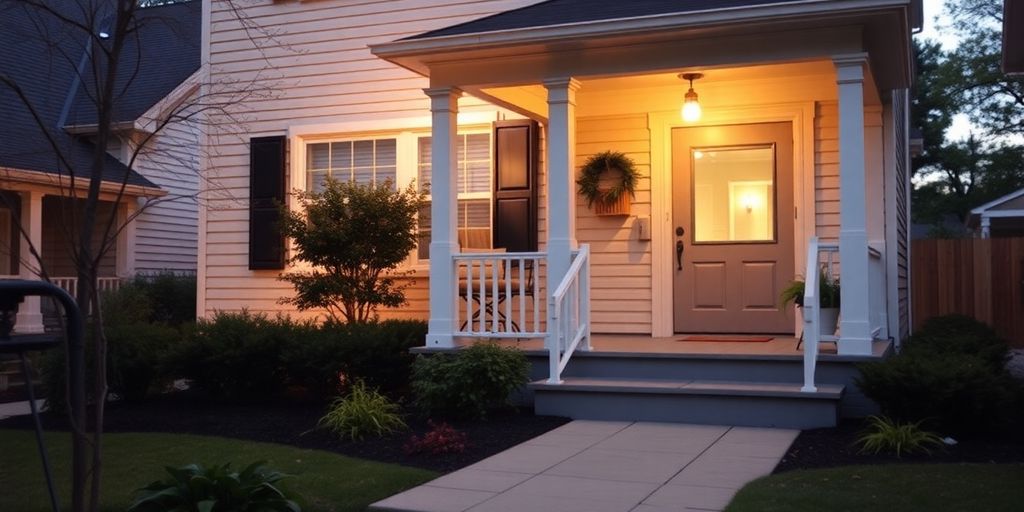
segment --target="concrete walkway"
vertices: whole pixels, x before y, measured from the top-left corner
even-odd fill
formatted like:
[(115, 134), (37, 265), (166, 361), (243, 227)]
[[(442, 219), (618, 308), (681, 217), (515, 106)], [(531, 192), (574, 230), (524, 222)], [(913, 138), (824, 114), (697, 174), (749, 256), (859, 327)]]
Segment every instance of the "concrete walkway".
[(475, 464), (374, 504), (370, 510), (413, 512), (452, 512), (456, 511), (631, 512), (717, 511), (724, 509), (738, 490), (748, 482), (771, 472), (798, 434), (795, 430), (657, 423), (574, 421), (559, 428)]

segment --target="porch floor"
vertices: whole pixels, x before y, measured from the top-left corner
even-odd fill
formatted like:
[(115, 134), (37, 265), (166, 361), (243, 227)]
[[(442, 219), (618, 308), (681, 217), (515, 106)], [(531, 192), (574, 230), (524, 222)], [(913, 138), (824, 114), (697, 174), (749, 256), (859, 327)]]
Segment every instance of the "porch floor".
[[(798, 339), (792, 336), (784, 335), (773, 336), (771, 340), (763, 342), (678, 341), (687, 334), (678, 334), (671, 337), (655, 337), (641, 335), (594, 334), (592, 338), (592, 351), (587, 355), (600, 356), (604, 354), (620, 356), (624, 355), (679, 357), (693, 356), (698, 357), (723, 357), (784, 359), (803, 358), (803, 348), (797, 349)], [(876, 341), (873, 345), (873, 354), (869, 356), (838, 356), (834, 343), (824, 343), (820, 345), (819, 358), (826, 360), (864, 360), (884, 357), (891, 349), (891, 341)], [(519, 348), (529, 353), (546, 354), (544, 347), (544, 339), (504, 339), (496, 341), (501, 345)], [(464, 339), (458, 342), (459, 346), (467, 346), (473, 343), (471, 339)], [(578, 351), (574, 356), (585, 353)], [(749, 335), (737, 335), (741, 337)]]

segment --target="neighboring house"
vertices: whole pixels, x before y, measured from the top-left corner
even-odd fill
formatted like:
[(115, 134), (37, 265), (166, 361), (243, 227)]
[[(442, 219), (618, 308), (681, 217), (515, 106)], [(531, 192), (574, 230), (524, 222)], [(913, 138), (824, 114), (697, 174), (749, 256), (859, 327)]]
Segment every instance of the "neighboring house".
[[(93, 154), (92, 136), (96, 131), (96, 110), (92, 101), (92, 72), (90, 38), (60, 22), (55, 17), (20, 2), (4, 2), (0, 9), (0, 73), (19, 86), (35, 110), (28, 109), (11, 88), (0, 84), (0, 252), (0, 276), (36, 277), (37, 269), (24, 236), (39, 250), (49, 279), (73, 292), (77, 279), (70, 253), (71, 222), (74, 218), (71, 175), (75, 174), (75, 197), (83, 198), (91, 173)], [(119, 234), (117, 243), (101, 263), (101, 287), (114, 287), (120, 278), (161, 271), (194, 272), (196, 267), (199, 126), (195, 121), (177, 120), (167, 123), (170, 111), (197, 94), (200, 63), (201, 2), (190, 2), (141, 9), (138, 26), (126, 46), (117, 79), (122, 87), (113, 117), (117, 138), (109, 144), (101, 190), (100, 219), (116, 212), (118, 222), (136, 218)], [(31, 299), (19, 310), (18, 329), (29, 332), (43, 328), (38, 299)], [(83, 16), (90, 6), (102, 3), (59, 0), (48, 5), (71, 18)], [(56, 144), (69, 161), (60, 161), (52, 145)], [(101, 15), (96, 31), (104, 29)]]
[(1015, 237), (1024, 237), (1024, 187), (971, 210), (971, 214), (967, 224), (982, 238)]
[[(204, 148), (212, 155), (203, 170), (208, 186), (232, 190), (233, 197), (211, 196), (201, 214), (198, 315), (246, 309), (296, 314), (278, 301), (292, 290), (278, 279), (289, 253), (286, 241), (272, 232), (276, 201), (291, 201), (289, 191), (316, 189), (324, 175), (366, 182), (430, 183), (431, 207), (420, 216), (422, 242), (407, 264), (416, 273), (406, 307), (382, 315), (430, 319), (426, 350), (446, 350), (475, 339), (543, 339), (549, 359), (535, 373), (553, 383), (537, 385), (538, 410), (583, 417), (686, 419), (687, 407), (656, 407), (657, 400), (689, 393), (740, 399), (744, 406), (726, 421), (798, 425), (834, 423), (836, 400), (849, 412), (864, 404), (848, 404), (853, 386), (813, 385), (814, 353), (745, 358), (733, 345), (673, 374), (644, 366), (650, 359), (619, 355), (584, 353), (592, 334), (621, 335), (615, 343), (672, 360), (679, 333), (797, 335), (804, 324), (779, 303), (779, 294), (795, 276), (817, 275), (820, 261), (841, 261), (842, 303), (838, 355), (828, 356), (827, 377), (849, 382), (851, 362), (880, 356), (909, 334), (909, 213), (908, 90), (914, 77), (911, 34), (921, 23), (920, 0), (549, 0), (256, 2), (239, 11), (218, 1), (206, 1), (211, 17), (205, 48), (212, 82), (229, 78), (275, 84), (277, 97), (238, 105), (248, 118), (248, 133), (214, 123)], [(627, 215), (597, 215), (576, 191), (577, 169), (587, 157), (606, 150), (625, 152), (644, 175)], [(690, 85), (679, 74), (702, 73), (693, 83), (703, 115), (684, 121), (680, 111)], [(684, 383), (643, 385), (644, 380), (712, 374), (714, 383), (698, 391)], [(815, 407), (828, 402), (833, 410), (811, 418), (789, 407)], [(729, 387), (721, 382), (762, 379), (747, 387)], [(773, 402), (766, 412), (753, 403), (755, 395)], [(801, 394), (801, 367), (812, 378)], [(591, 381), (558, 380), (561, 372)], [(808, 315), (811, 331), (818, 329), (817, 315)]]

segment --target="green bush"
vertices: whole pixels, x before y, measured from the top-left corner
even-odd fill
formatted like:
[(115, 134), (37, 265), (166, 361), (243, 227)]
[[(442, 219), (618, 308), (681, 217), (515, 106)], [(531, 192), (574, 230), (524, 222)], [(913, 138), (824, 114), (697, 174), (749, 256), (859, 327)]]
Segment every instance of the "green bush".
[(438, 354), (428, 357), (420, 356), (413, 365), (412, 388), (417, 405), (430, 415), (477, 417), (484, 417), (489, 410), (508, 405), (510, 395), (526, 383), (528, 378), (529, 361), (518, 349), (501, 347), (492, 343), (479, 343), (450, 354)]
[(965, 355), (978, 357), (985, 361), (995, 372), (1002, 372), (1009, 357), (1009, 344), (999, 337), (991, 327), (970, 317), (962, 315), (945, 315), (927, 320), (921, 328), (915, 331), (903, 348), (904, 352), (917, 353), (929, 353), (948, 354), (952, 356)]
[(408, 389), (409, 377), (415, 357), (409, 352), (410, 348), (424, 345), (427, 328), (425, 321), (389, 320), (364, 324), (342, 324), (329, 322), (320, 327), (314, 335), (307, 339), (300, 339), (288, 346), (284, 355), (290, 378), (293, 383), (304, 387), (317, 396), (330, 396), (338, 393), (346, 382), (364, 381), (370, 386), (392, 395), (404, 394)]
[(301, 512), (297, 497), (281, 486), (281, 481), (290, 476), (266, 468), (263, 462), (256, 462), (240, 472), (231, 470), (230, 464), (216, 465), (208, 468), (195, 464), (177, 468), (167, 467), (166, 471), (172, 476), (168, 479), (154, 482), (138, 491), (138, 496), (129, 508), (129, 512)]
[(912, 454), (921, 452), (930, 454), (933, 447), (943, 447), (942, 438), (935, 434), (921, 429), (921, 422), (905, 423), (894, 421), (886, 417), (870, 416), (868, 430), (859, 437), (857, 441), (862, 447), (861, 451), (873, 453), (887, 452), (895, 453), (898, 458), (904, 453)]
[(348, 395), (336, 399), (330, 406), (327, 413), (318, 421), (318, 427), (327, 429), (342, 437), (346, 437), (352, 440), (360, 440), (368, 435), (379, 437), (407, 428), (399, 413), (399, 406), (374, 389), (369, 388), (361, 381), (353, 385)]
[(969, 434), (992, 430), (1006, 423), (1013, 398), (1014, 382), (1003, 372), (995, 372), (988, 362), (978, 357), (961, 354), (935, 353), (907, 351), (886, 360), (862, 364), (857, 384), (867, 397), (876, 402), (884, 414), (899, 421), (922, 422), (930, 428), (954, 434)]
[(103, 293), (102, 300), (105, 325), (116, 323), (159, 323), (174, 326), (178, 326), (194, 322), (196, 318), (196, 280), (195, 276), (168, 273), (140, 275), (131, 280), (125, 282), (116, 290)]
[(199, 321), (193, 333), (172, 351), (169, 365), (177, 376), (189, 379), (194, 386), (215, 396), (232, 399), (247, 399), (264, 398), (278, 394), (285, 389), (287, 376), (282, 354), (286, 346), (296, 339), (308, 339), (314, 327), (308, 323), (295, 322), (286, 317), (269, 318), (266, 314), (254, 314), (244, 311), (240, 313), (216, 313), (212, 319)]

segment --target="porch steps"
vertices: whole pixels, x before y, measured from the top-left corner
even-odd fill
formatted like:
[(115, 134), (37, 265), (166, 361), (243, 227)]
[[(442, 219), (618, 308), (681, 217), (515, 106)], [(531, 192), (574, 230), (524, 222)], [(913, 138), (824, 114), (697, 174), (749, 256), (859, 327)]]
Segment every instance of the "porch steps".
[(562, 384), (550, 384), (543, 380), (534, 381), (529, 387), (534, 391), (534, 406), (537, 414), (559, 415), (579, 419), (676, 422), (801, 429), (834, 426), (837, 422), (840, 402), (845, 390), (845, 385), (819, 384), (816, 392), (802, 393), (800, 384), (781, 382), (764, 382), (708, 380), (636, 379), (607, 377), (564, 377)]

